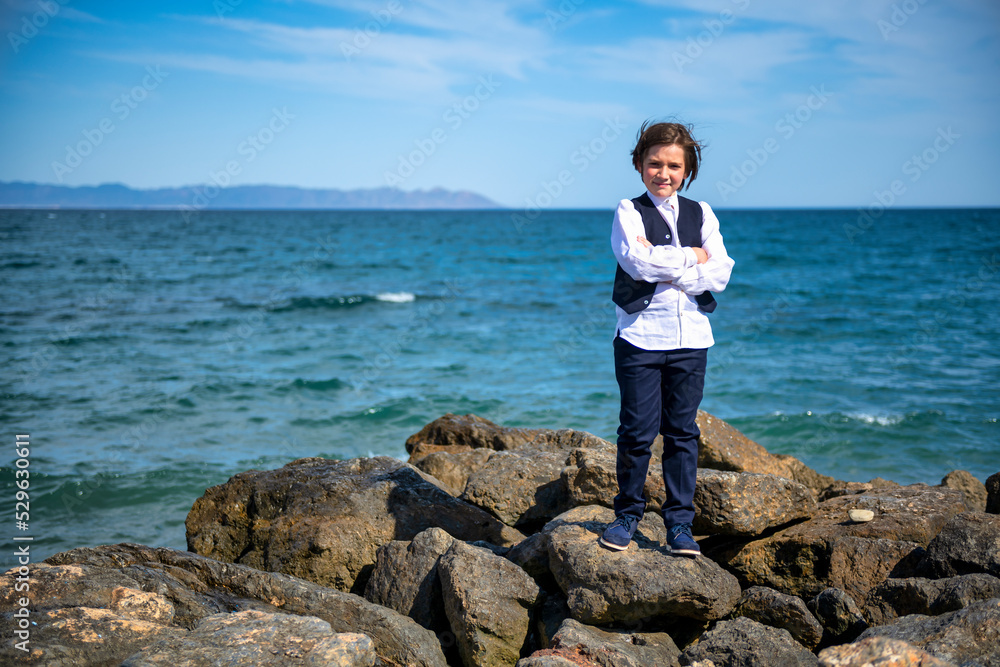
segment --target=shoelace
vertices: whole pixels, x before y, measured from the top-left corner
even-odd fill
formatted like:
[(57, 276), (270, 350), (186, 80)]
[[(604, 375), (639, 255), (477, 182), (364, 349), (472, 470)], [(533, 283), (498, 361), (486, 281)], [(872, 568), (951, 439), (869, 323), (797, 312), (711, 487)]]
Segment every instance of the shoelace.
[(631, 534), (633, 530), (633, 528), (637, 522), (637, 518), (631, 515), (622, 515), (615, 520), (619, 523)]
[(677, 524), (671, 528), (670, 533), (670, 539), (674, 539), (680, 534), (682, 533), (693, 539), (692, 532), (692, 524), (688, 523), (684, 523), (680, 524)]

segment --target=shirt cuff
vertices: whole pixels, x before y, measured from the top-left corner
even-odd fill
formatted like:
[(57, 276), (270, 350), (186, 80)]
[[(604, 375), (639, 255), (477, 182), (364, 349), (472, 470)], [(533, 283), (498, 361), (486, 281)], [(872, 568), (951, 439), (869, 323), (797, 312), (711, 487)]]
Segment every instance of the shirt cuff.
[(694, 251), (692, 247), (683, 247), (683, 251), (686, 259), (686, 268), (697, 265), (698, 258)]

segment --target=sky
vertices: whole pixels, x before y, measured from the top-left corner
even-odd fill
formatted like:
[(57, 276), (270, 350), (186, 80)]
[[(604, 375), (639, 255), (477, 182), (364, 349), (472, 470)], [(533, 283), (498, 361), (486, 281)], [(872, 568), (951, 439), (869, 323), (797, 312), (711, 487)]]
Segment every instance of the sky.
[(286, 1), (214, 0), (125, 3), (49, 0), (0, 0), (0, 157), (0, 181), (27, 181), (75, 186), (120, 183), (140, 189), (216, 183), (220, 186), (269, 184), (338, 189), (378, 188), (471, 190), (510, 208), (613, 208), (621, 198), (638, 196), (644, 188), (629, 158), (638, 128), (646, 119), (684, 121), (705, 146), (700, 174), (684, 194), (722, 208), (1000, 206), (1000, 4), (993, 0), (886, 0), (803, 2), (799, 0), (550, 0), (542, 3), (513, 0), (336, 0)]

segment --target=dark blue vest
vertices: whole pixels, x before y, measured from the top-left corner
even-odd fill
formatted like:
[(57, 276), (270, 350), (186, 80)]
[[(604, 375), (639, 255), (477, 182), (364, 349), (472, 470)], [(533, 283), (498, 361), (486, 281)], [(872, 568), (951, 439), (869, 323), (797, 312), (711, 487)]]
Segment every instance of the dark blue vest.
[[(617, 264), (612, 297), (613, 302), (631, 315), (648, 307), (656, 288), (656, 283), (635, 280)], [(699, 203), (678, 195), (678, 206), (677, 231), (681, 247), (701, 247), (702, 243), (701, 232), (703, 212)], [(641, 216), (645, 231), (645, 238), (654, 245), (671, 245), (670, 229), (648, 195), (648, 192), (631, 200)], [(700, 309), (707, 313), (713, 312), (718, 304), (710, 292), (705, 292), (695, 297)]]

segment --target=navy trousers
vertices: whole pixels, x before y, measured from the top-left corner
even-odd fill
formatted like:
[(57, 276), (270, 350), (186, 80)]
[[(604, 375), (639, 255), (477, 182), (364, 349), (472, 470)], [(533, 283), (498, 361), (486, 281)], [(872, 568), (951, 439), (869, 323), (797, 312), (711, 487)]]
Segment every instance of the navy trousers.
[(707, 362), (707, 349), (684, 349), (664, 351), (650, 351), (639, 348), (616, 336), (614, 343), (616, 377), (621, 391), (620, 423), (617, 445), (617, 479), (619, 491), (613, 502), (616, 515), (627, 514), (642, 518), (646, 505), (643, 490), (647, 476), (652, 444), (657, 434), (663, 434), (664, 448), (662, 466), (666, 489), (666, 500), (662, 509), (663, 520), (667, 528), (680, 523), (692, 523), (695, 513), (693, 500), (697, 470), (699, 429), (696, 423), (697, 411), (702, 400)]

